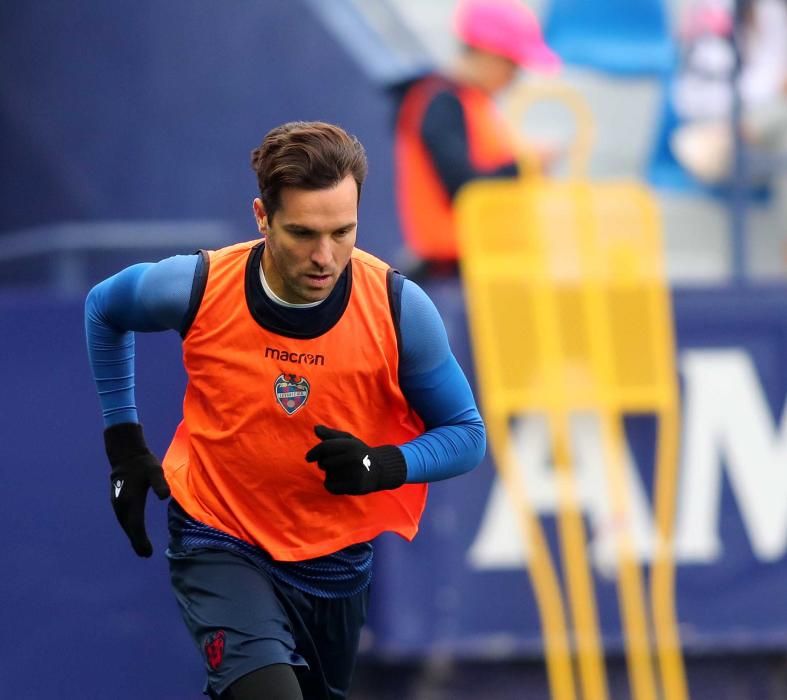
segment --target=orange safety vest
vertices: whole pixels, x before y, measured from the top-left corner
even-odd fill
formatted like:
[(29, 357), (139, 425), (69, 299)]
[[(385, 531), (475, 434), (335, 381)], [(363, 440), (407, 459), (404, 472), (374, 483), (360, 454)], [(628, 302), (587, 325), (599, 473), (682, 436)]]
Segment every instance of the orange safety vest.
[(275, 560), (296, 561), (326, 555), (347, 546), (372, 539), (383, 531), (394, 531), (409, 540), (415, 536), (426, 499), (426, 484), (406, 484), (396, 489), (359, 496), (333, 496), (324, 487), (324, 472), (303, 457), (319, 441), (313, 430), (317, 423), (348, 431), (370, 445), (401, 444), (424, 432), (424, 425), (407, 402), (399, 386), (397, 332), (388, 295), (389, 265), (357, 249), (352, 255), (349, 303), (335, 326), (318, 337), (309, 339), (288, 338), (263, 328), (251, 315), (245, 293), (246, 276), (260, 273), (247, 267), (258, 240), (210, 252), (207, 284), (198, 312), (183, 341), (183, 355), (188, 381), (184, 402), (184, 415), (162, 464), (174, 498), (197, 520), (266, 550)]
[(397, 202), (406, 242), (416, 255), (425, 260), (457, 260), (458, 252), (451, 198), (442, 183), (430, 155), (421, 138), (421, 126), (427, 109), (436, 93), (448, 89), (455, 93), (463, 108), (469, 148), (469, 160), (477, 170), (490, 172), (515, 160), (513, 142), (507, 126), (490, 96), (477, 88), (458, 86), (438, 77), (432, 77), (423, 80), (413, 86), (404, 98), (397, 121), (395, 151)]

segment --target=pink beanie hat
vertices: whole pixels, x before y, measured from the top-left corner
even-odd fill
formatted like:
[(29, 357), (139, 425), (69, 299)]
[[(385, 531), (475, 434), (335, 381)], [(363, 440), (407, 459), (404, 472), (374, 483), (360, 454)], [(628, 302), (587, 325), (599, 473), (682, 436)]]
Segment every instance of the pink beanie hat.
[(468, 46), (507, 57), (524, 68), (552, 72), (560, 67), (560, 59), (544, 42), (540, 26), (535, 14), (518, 0), (460, 0), (454, 16), (454, 28), (458, 38)]

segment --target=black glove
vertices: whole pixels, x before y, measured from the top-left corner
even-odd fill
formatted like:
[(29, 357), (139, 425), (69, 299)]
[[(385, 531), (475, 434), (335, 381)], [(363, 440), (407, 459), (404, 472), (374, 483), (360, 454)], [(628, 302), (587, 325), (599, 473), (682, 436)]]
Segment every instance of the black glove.
[(329, 428), (323, 425), (316, 425), (314, 431), (321, 441), (306, 453), (306, 462), (317, 462), (318, 467), (325, 471), (325, 488), (333, 494), (360, 495), (367, 494), (371, 492), (396, 488), (405, 483), (407, 471), (404, 455), (398, 447), (391, 445), (371, 447), (349, 433)]
[(148, 488), (152, 487), (155, 494), (162, 500), (171, 495), (159, 460), (151, 453), (146, 445), (141, 425), (134, 423), (122, 423), (105, 428), (104, 435), (106, 453), (112, 466), (111, 475), (111, 503), (118, 521), (130, 540), (135, 553), (142, 557), (151, 557), (153, 549), (146, 532), (144, 520), (145, 505)]

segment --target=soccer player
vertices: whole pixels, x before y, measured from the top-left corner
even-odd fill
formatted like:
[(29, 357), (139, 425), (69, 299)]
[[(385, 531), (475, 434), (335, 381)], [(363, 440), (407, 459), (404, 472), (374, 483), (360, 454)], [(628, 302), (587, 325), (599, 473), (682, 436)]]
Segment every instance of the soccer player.
[[(87, 344), (105, 422), (104, 439), (111, 470), (111, 504), (137, 555), (153, 554), (143, 521), (147, 489), (169, 502), (169, 561), (172, 585), (184, 620), (205, 661), (208, 694), (218, 699), (337, 699), (347, 697), (366, 609), (373, 554), (371, 540), (385, 530), (413, 539), (426, 500), (426, 483), (461, 475), (479, 463), (485, 450), (485, 431), (466, 378), (453, 355), (437, 309), (422, 290), (380, 260), (356, 248), (358, 202), (367, 167), (363, 145), (337, 126), (319, 122), (292, 122), (271, 130), (251, 156), (261, 195), (253, 201), (253, 214), (263, 239), (129, 267), (94, 287), (86, 301)], [(134, 331), (179, 331), (188, 378), (183, 419), (161, 464), (146, 446), (134, 400)]]

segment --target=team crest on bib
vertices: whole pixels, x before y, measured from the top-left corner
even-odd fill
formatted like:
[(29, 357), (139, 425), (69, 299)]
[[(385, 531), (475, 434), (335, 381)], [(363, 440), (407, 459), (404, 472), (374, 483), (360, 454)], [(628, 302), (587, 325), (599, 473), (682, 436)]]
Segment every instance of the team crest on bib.
[(288, 415), (292, 415), (297, 411), (304, 406), (308, 399), (310, 391), (310, 386), (306, 378), (302, 376), (299, 378), (293, 374), (281, 374), (276, 379), (274, 385), (274, 392), (276, 400)]

